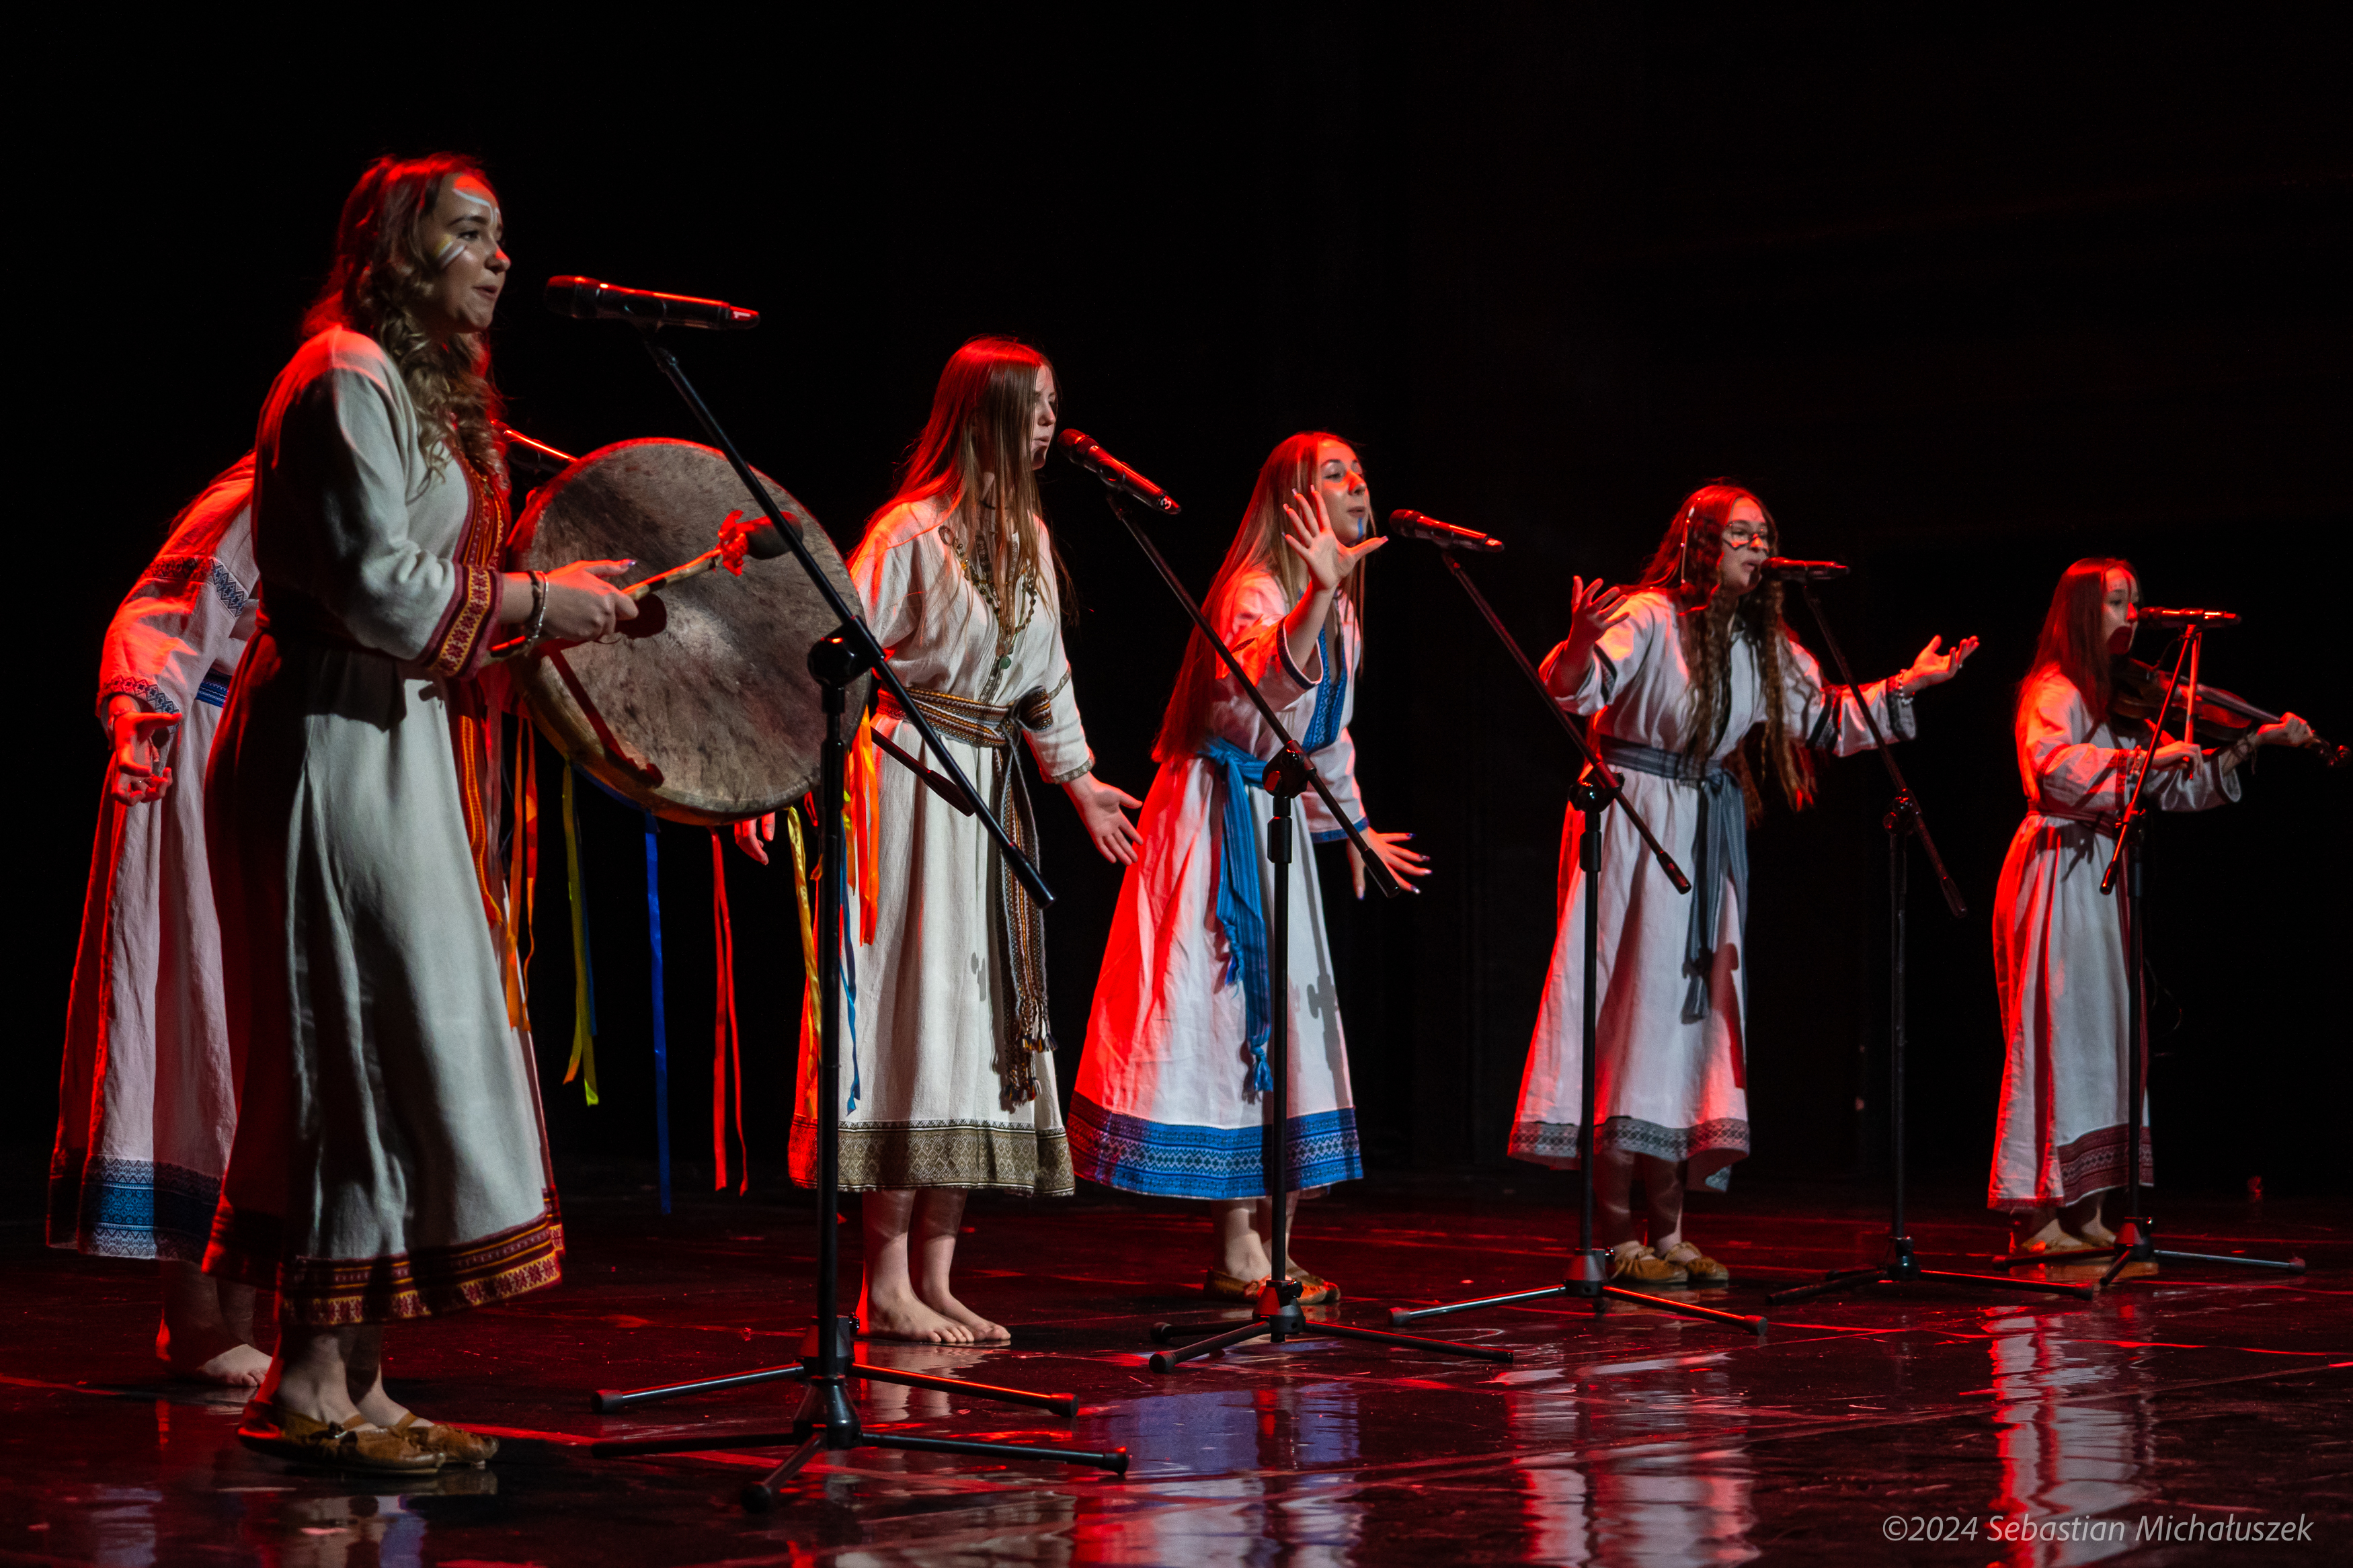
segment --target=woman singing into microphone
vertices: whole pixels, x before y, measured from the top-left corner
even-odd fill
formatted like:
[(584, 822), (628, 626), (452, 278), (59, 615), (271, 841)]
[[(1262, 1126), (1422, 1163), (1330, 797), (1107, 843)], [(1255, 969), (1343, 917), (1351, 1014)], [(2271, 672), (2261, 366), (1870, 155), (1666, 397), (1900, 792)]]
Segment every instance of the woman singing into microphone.
[[(2147, 724), (2113, 714), (2111, 667), (2131, 646), (2139, 587), (2128, 562), (2099, 557), (2074, 562), (2058, 581), (2015, 711), (2015, 750), (2030, 810), (2013, 837), (2002, 870), (1993, 923), (1996, 977), (2007, 1058), (1988, 1203), (2012, 1217), (2017, 1252), (2052, 1255), (2106, 1248), (2116, 1238), (2100, 1219), (2101, 1194), (2126, 1181), (2128, 981), (2122, 890), (2100, 891), (2147, 733)], [(2311, 730), (2290, 713), (2211, 753), (2186, 741), (2160, 743), (2142, 799), (2168, 811), (2202, 811), (2241, 795), (2237, 769), (2260, 745), (2305, 743)], [(2143, 1117), (2140, 1179), (2151, 1181), (2150, 1138)]]
[[(819, 1092), (840, 1095), (840, 1187), (864, 1193), (865, 1282), (859, 1319), (873, 1337), (942, 1343), (1005, 1342), (1010, 1334), (954, 1295), (950, 1273), (968, 1189), (1064, 1196), (1075, 1190), (1056, 1089), (1046, 991), (1043, 913), (1013, 879), (976, 819), (959, 814), (862, 735), (852, 762), (851, 852), (840, 1083), (819, 1085), (814, 1041), (805, 1042), (790, 1156), (796, 1180), (816, 1183)], [(1038, 843), (1016, 746), (1025, 738), (1044, 782), (1062, 787), (1103, 857), (1123, 864), (1134, 856), (1133, 797), (1095, 777), (1064, 649), (1055, 557), (1035, 483), (1059, 419), (1053, 367), (1036, 350), (1008, 339), (980, 337), (960, 347), (941, 374), (931, 415), (890, 502), (875, 514), (848, 566), (871, 626), (913, 699), (1019, 844)], [(912, 752), (923, 742), (888, 694), (880, 699), (873, 730)], [(737, 842), (762, 860), (761, 833), (739, 826)]]
[[(1078, 1173), (1123, 1190), (1210, 1201), (1215, 1247), (1205, 1291), (1213, 1298), (1250, 1301), (1271, 1272), (1261, 1095), (1271, 1088), (1264, 910), (1273, 895), (1264, 843), (1272, 802), (1259, 783), (1279, 743), (1197, 630), (1187, 650), (1155, 752), (1161, 765), (1143, 811), (1141, 856), (1125, 876), (1096, 989), (1072, 1109), (1071, 1147)], [(1242, 523), (1206, 598), (1207, 614), (1386, 866), (1402, 880), (1427, 874), (1406, 836), (1365, 828), (1348, 726), (1362, 654), (1362, 558), (1377, 548), (1362, 464), (1346, 442), (1312, 431), (1285, 439), (1264, 462)], [(1291, 865), (1288, 1020), (1290, 1167), (1301, 1190), (1361, 1175), (1345, 1050), (1313, 853), (1297, 852)], [(1318, 841), (1343, 836), (1318, 795), (1300, 795), (1296, 816)], [(1336, 1299), (1338, 1288), (1293, 1264), (1307, 1305)]]
[[(1913, 694), (1953, 677), (1978, 645), (1969, 637), (1946, 654), (1934, 637), (1905, 673), (1861, 690), (1824, 685), (1817, 664), (1783, 625), (1780, 584), (1761, 579), (1778, 531), (1760, 501), (1749, 491), (1718, 481), (1683, 502), (1641, 580), (1630, 593), (1573, 581), (1573, 630), (1542, 667), (1550, 691), (1571, 712), (1593, 715), (1591, 731), (1632, 804), (1692, 879), (1691, 894), (1676, 897), (1621, 811), (1606, 815), (1600, 867), (1596, 1152), (1597, 1235), (1613, 1248), (1613, 1274), (1634, 1283), (1720, 1285), (1730, 1276), (1682, 1236), (1683, 1194), (1687, 1181), (1722, 1190), (1748, 1147), (1743, 952), (1747, 892), (1746, 824), (1762, 809), (1749, 741), (1793, 810), (1811, 801), (1810, 751), (1852, 754), (1873, 745), (1862, 703), (1892, 740), (1914, 734)], [(1556, 939), (1509, 1150), (1513, 1156), (1559, 1168), (1576, 1164), (1581, 1088), (1585, 879), (1577, 860), (1584, 814), (1569, 808), (1559, 862)], [(1630, 1208), (1630, 1183), (1638, 1166), (1647, 1193), (1649, 1245), (1639, 1237)]]

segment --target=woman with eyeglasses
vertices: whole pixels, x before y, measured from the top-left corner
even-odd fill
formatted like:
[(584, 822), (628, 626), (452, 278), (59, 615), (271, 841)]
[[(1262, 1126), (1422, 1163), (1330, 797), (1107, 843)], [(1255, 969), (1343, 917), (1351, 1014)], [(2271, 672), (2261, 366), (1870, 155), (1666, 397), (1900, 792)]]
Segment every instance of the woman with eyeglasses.
[[(1549, 690), (1571, 712), (1592, 716), (1591, 732), (1633, 805), (1692, 879), (1692, 893), (1677, 897), (1621, 811), (1604, 816), (1598, 896), (1577, 864), (1585, 815), (1570, 807), (1561, 846), (1556, 944), (1509, 1147), (1513, 1156), (1557, 1168), (1575, 1166), (1580, 1117), (1585, 898), (1599, 897), (1596, 1163), (1597, 1234), (1612, 1251), (1612, 1275), (1633, 1284), (1723, 1285), (1729, 1271), (1683, 1238), (1681, 1215), (1686, 1183), (1725, 1190), (1732, 1164), (1748, 1152), (1743, 952), (1747, 891), (1746, 826), (1762, 808), (1749, 742), (1794, 810), (1811, 801), (1811, 751), (1850, 754), (1872, 747), (1865, 704), (1891, 740), (1914, 734), (1913, 695), (1952, 678), (1978, 646), (1972, 637), (1946, 652), (1936, 637), (1905, 672), (1854, 691), (1825, 685), (1817, 664), (1783, 625), (1780, 585), (1762, 579), (1778, 536), (1770, 514), (1750, 491), (1717, 481), (1685, 498), (1640, 582), (1629, 592), (1573, 579), (1571, 633), (1542, 667)], [(1646, 1189), (1649, 1243), (1639, 1235), (1630, 1199), (1638, 1169)]]

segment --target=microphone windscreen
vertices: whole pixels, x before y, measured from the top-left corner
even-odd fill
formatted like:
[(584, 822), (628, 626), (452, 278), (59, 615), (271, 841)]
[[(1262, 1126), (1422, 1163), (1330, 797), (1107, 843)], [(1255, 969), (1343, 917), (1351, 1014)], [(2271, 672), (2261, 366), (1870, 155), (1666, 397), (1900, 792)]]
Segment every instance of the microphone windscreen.
[(746, 552), (756, 559), (772, 559), (787, 553), (789, 546), (773, 521), (765, 521), (745, 538)]
[(543, 300), (547, 309), (558, 315), (576, 318), (587, 315), (593, 308), (594, 295), (600, 286), (596, 280), (575, 275), (551, 277), (545, 287)]

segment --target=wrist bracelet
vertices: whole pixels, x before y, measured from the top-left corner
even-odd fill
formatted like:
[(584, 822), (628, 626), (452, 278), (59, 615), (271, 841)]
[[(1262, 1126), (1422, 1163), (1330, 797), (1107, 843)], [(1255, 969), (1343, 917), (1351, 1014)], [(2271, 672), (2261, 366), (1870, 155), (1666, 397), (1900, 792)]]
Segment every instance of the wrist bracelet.
[(524, 638), (527, 645), (537, 642), (542, 637), (549, 595), (548, 578), (544, 573), (532, 570), (529, 574), (533, 589), (533, 604), (531, 616)]

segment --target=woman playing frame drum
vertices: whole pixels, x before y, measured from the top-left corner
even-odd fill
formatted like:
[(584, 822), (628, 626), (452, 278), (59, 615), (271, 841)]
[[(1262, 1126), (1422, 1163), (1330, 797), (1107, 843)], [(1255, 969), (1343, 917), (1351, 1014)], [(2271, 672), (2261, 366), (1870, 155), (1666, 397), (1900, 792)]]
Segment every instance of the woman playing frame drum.
[[(1780, 585), (1760, 580), (1778, 530), (1752, 493), (1720, 482), (1699, 489), (1680, 506), (1641, 580), (1630, 593), (1573, 582), (1573, 631), (1542, 667), (1549, 689), (1569, 711), (1593, 716), (1592, 731), (1629, 799), (1692, 877), (1692, 893), (1676, 897), (1621, 812), (1606, 814), (1599, 878), (1596, 1144), (1597, 1236), (1613, 1247), (1613, 1272), (1633, 1283), (1717, 1285), (1730, 1275), (1682, 1237), (1684, 1183), (1722, 1190), (1748, 1147), (1743, 948), (1747, 897), (1746, 824), (1761, 804), (1746, 746), (1757, 736), (1764, 763), (1794, 809), (1811, 799), (1810, 751), (1852, 754), (1873, 745), (1862, 703), (1891, 740), (1914, 734), (1913, 693), (1952, 678), (1978, 645), (1971, 637), (1944, 654), (1934, 637), (1905, 673), (1855, 691), (1824, 685), (1817, 664), (1783, 625)], [(1585, 879), (1577, 858), (1585, 816), (1573, 805), (1567, 815), (1559, 867), (1557, 933), (1508, 1152), (1556, 1168), (1575, 1165), (1580, 1117)], [(1649, 1245), (1638, 1236), (1629, 1199), (1638, 1166), (1648, 1195)]]
[[(1272, 803), (1259, 783), (1279, 743), (1198, 630), (1193, 636), (1155, 750), (1160, 767), (1143, 811), (1141, 856), (1125, 875), (1096, 989), (1072, 1109), (1072, 1152), (1080, 1174), (1123, 1190), (1210, 1201), (1216, 1249), (1205, 1289), (1215, 1299), (1252, 1300), (1271, 1268), (1261, 1094), (1270, 1089), (1265, 910), (1274, 896), (1264, 842)], [(1205, 602), (1208, 616), (1385, 864), (1403, 880), (1426, 874), (1405, 836), (1365, 828), (1348, 726), (1362, 656), (1361, 558), (1378, 547), (1361, 461), (1345, 442), (1317, 431), (1285, 439), (1263, 463), (1247, 513)], [(1346, 1061), (1314, 855), (1295, 854), (1291, 866), (1288, 1021), (1290, 1168), (1300, 1190), (1361, 1175)], [(1319, 842), (1343, 836), (1317, 795), (1298, 797), (1300, 819)], [(1308, 1304), (1337, 1299), (1337, 1288), (1293, 1263)]]
[(262, 616), (231, 687), (207, 775), (207, 842), (222, 933), (227, 1028), (248, 1049), (237, 1122), (205, 1269), (279, 1294), (281, 1329), (275, 1356), (238, 1432), (250, 1446), (302, 1461), (401, 1473), (488, 1459), (494, 1440), (419, 1419), (388, 1397), (382, 1378), (384, 1323), (481, 1305), (555, 1281), (562, 1250), (527, 1034), (512, 1016), (491, 923), (502, 911), (495, 878), (480, 870), (497, 794), (481, 787), (480, 665), (499, 624), (573, 641), (605, 636), (635, 607), (606, 581), (627, 563), (577, 563), (553, 574), (501, 573), (507, 508), (484, 333), (508, 271), (496, 196), (476, 165), (448, 155), (372, 165), (343, 205), (332, 276), (305, 324), (310, 335), (269, 391), (256, 441), (253, 537), (265, 592)]
[[(2128, 984), (2122, 890), (2100, 891), (2147, 731), (2147, 724), (2112, 713), (2111, 666), (2132, 644), (2139, 587), (2128, 562), (2096, 557), (2073, 563), (2058, 582), (2014, 712), (2016, 755), (2030, 810), (2013, 837), (2002, 870), (1993, 921), (1996, 981), (2007, 1054), (1989, 1195), (1989, 1207), (2012, 1215), (2017, 1251), (2048, 1254), (2105, 1249), (2116, 1238), (2100, 1219), (2101, 1194), (2126, 1183)], [(2202, 811), (2241, 795), (2237, 769), (2261, 744), (2303, 744), (2311, 730), (2289, 713), (2211, 752), (2180, 740), (2160, 743), (2142, 799), (2163, 810)], [(2143, 1117), (2140, 1180), (2152, 1180), (2149, 1130)]]

